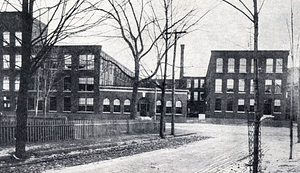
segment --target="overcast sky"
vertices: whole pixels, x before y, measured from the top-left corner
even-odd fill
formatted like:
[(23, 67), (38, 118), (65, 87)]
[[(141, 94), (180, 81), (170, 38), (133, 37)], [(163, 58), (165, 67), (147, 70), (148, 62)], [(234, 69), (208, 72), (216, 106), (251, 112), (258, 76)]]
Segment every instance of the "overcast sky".
[[(194, 0), (199, 9), (199, 14), (204, 14), (209, 9), (213, 8), (199, 23), (196, 31), (189, 33), (178, 41), (177, 63), (179, 66), (180, 44), (185, 44), (185, 76), (205, 76), (210, 56), (211, 50), (249, 50), (253, 49), (253, 23), (242, 14), (227, 4), (218, 0)], [(286, 0), (265, 0), (264, 4), (259, 15), (259, 50), (290, 50), (290, 39), (289, 32), (291, 8), (290, 1)], [(125, 53), (127, 48), (123, 48), (113, 45), (119, 45), (117, 41), (102, 41), (99, 39), (94, 43), (103, 45), (103, 50), (115, 58), (123, 64), (129, 67), (133, 67), (132, 62), (127, 60), (129, 53)], [(294, 25), (295, 29), (295, 42), (298, 43), (299, 29), (300, 2), (294, 2), (294, 15), (295, 21)], [(252, 11), (252, 1), (247, 0)], [(232, 0), (233, 3), (240, 6), (237, 0)], [(178, 77), (179, 70), (177, 69), (177, 75)], [(259, 0), (260, 5), (263, 0)]]
[[(253, 23), (241, 13), (221, 0), (188, 0), (182, 1), (180, 0), (178, 5), (182, 6), (188, 3), (197, 7), (200, 15), (204, 14), (207, 10), (212, 9), (203, 19), (201, 19), (196, 27), (196, 31), (189, 33), (184, 37), (179, 39), (178, 44), (177, 61), (177, 65), (179, 65), (180, 48), (179, 44), (185, 44), (185, 76), (205, 76), (210, 56), (211, 50), (249, 50), (253, 49)], [(290, 50), (290, 36), (289, 32), (290, 24), (291, 4), (291, 0), (265, 0), (264, 4), (259, 15), (259, 50)], [(132, 69), (133, 65), (128, 48), (125, 47), (124, 44), (120, 44), (120, 40), (106, 39), (99, 37), (76, 38), (76, 37), (71, 40), (65, 40), (60, 44), (87, 44), (94, 45), (92, 44), (102, 45), (104, 51), (126, 66)], [(300, 21), (300, 1), (294, 1), (294, 19), (295, 43), (298, 43), (300, 30), (298, 21)], [(245, 0), (251, 11), (253, 11), (253, 0)], [(228, 0), (237, 6), (242, 7), (238, 0)], [(177, 71), (176, 77), (180, 73), (178, 68)], [(263, 0), (258, 0), (260, 6)], [(299, 64), (298, 59), (296, 59), (297, 64)], [(170, 52), (170, 57), (173, 55)], [(42, 1), (47, 3), (47, 1)]]

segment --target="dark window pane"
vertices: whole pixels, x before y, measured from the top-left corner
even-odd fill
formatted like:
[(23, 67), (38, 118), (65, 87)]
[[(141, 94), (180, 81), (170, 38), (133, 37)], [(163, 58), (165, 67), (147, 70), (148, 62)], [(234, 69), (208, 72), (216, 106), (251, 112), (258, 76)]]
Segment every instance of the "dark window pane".
[(71, 98), (69, 97), (64, 97), (64, 111), (71, 111)]

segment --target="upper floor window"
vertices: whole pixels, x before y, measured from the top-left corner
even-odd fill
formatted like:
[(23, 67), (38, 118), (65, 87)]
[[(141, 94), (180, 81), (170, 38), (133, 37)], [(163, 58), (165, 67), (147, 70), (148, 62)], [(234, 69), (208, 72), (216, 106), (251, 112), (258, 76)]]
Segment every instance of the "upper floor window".
[(72, 67), (72, 56), (70, 55), (64, 55), (64, 69), (71, 69)]
[(90, 70), (94, 69), (94, 55), (79, 55), (79, 69), (84, 70)]
[(216, 79), (215, 82), (215, 93), (222, 93), (222, 79)]
[(255, 80), (251, 79), (250, 84), (250, 93), (253, 94), (254, 94), (255, 90), (255, 86), (254, 81)]
[(266, 80), (265, 81), (265, 93), (270, 94), (271, 92), (272, 82), (273, 81), (268, 79)]
[(238, 92), (242, 92), (241, 93), (245, 92), (245, 80), (243, 79), (239, 79), (239, 88)]
[(22, 44), (22, 32), (15, 32), (15, 46), (16, 46), (20, 47)]
[(280, 79), (276, 79), (275, 82), (275, 94), (281, 94), (282, 90), (281, 92), (282, 84), (282, 80)]
[(199, 80), (198, 79), (194, 79), (194, 88), (199, 88)]
[(269, 58), (266, 60), (266, 73), (273, 73), (273, 59)]
[(240, 61), (239, 68), (239, 72), (242, 73), (246, 73), (246, 59), (245, 58), (241, 58)]
[(205, 87), (204, 84), (205, 86), (204, 81), (205, 83), (204, 79), (200, 79), (200, 88), (204, 88)]
[(191, 79), (187, 79), (187, 88), (191, 88)]
[(79, 91), (93, 91), (94, 89), (94, 78), (88, 77), (80, 77), (79, 80)]
[(20, 68), (22, 64), (22, 55), (16, 54), (15, 57), (15, 67), (16, 69), (20, 69)]
[(66, 76), (65, 78), (64, 76), (64, 91), (71, 91), (71, 77), (70, 76)]
[(204, 92), (200, 92), (200, 101), (203, 101), (205, 99), (205, 95)]
[(282, 73), (283, 71), (283, 59), (279, 58), (280, 59), (276, 59), (276, 73)]
[(16, 76), (15, 81), (15, 91), (19, 91), (20, 85), (20, 77), (18, 76)]
[(4, 76), (3, 81), (3, 90), (9, 90), (9, 77), (8, 76)]
[(223, 71), (223, 59), (221, 58), (217, 58), (216, 63), (216, 73), (222, 73)]
[(3, 69), (9, 69), (10, 67), (10, 55), (3, 55)]
[(228, 73), (234, 73), (235, 71), (235, 67), (234, 69), (235, 65), (235, 60), (233, 58), (229, 58), (228, 61)]
[(251, 73), (254, 73), (254, 59), (251, 59)]
[(10, 32), (3, 32), (3, 46), (9, 46), (10, 42)]
[(232, 93), (234, 90), (234, 80), (232, 79), (227, 79), (227, 93)]

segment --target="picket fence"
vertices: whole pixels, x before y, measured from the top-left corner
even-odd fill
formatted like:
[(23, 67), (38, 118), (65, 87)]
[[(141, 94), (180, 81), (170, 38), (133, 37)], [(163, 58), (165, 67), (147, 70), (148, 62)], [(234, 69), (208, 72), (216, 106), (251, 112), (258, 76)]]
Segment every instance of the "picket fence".
[[(89, 120), (74, 120), (68, 121), (67, 119), (39, 118), (29, 118), (27, 122), (27, 142), (42, 142), (55, 141), (75, 139), (83, 139), (88, 138), (110, 136), (114, 135), (138, 133), (154, 133), (158, 132), (159, 123), (154, 121), (146, 121), (124, 120), (117, 121)], [(13, 118), (9, 120), (0, 120), (0, 145), (6, 145), (15, 143), (15, 132), (16, 122)]]

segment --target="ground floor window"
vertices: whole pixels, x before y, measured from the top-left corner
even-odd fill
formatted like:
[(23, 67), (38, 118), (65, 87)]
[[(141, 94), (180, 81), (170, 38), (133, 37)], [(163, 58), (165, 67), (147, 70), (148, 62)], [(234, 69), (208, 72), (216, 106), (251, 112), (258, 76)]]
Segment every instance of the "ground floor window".
[(110, 100), (107, 98), (106, 97), (103, 101), (103, 112), (110, 112)]
[(69, 97), (64, 97), (64, 111), (71, 111), (71, 98)]
[(115, 99), (114, 102), (114, 112), (120, 112), (120, 100), (119, 99)]
[(161, 111), (161, 101), (159, 100), (157, 101), (156, 102), (156, 113), (160, 113)]
[(80, 111), (91, 112), (89, 111), (94, 111), (94, 110), (93, 106), (94, 102), (93, 98), (79, 98), (79, 106), (78, 110)]
[(11, 105), (10, 101), (10, 97), (8, 96), (4, 96), (3, 99), (3, 106), (4, 110), (10, 110)]
[(34, 98), (32, 97), (28, 97), (27, 106), (28, 110), (34, 110)]
[(233, 111), (233, 100), (229, 99), (227, 101), (227, 107), (226, 111)]
[(220, 98), (216, 98), (215, 103), (215, 110), (217, 111), (221, 111), (221, 99)]
[(254, 101), (255, 103), (254, 99), (250, 99), (250, 112), (254, 112)]
[(178, 114), (182, 114), (182, 105), (181, 101), (177, 101), (176, 104), (176, 113)]
[(56, 97), (50, 97), (50, 106), (49, 110), (52, 111), (57, 111), (57, 102)]
[(124, 102), (124, 112), (130, 112), (130, 100), (128, 99), (127, 98)]
[(167, 101), (166, 104), (166, 113), (171, 113), (172, 111), (172, 102), (171, 101)]
[(240, 112), (244, 112), (245, 108), (244, 99), (238, 99), (238, 111)]
[(278, 99), (274, 101), (274, 112), (278, 112), (277, 113), (281, 112), (281, 104), (280, 99), (279, 101)]

